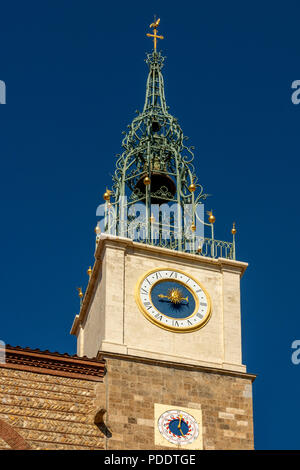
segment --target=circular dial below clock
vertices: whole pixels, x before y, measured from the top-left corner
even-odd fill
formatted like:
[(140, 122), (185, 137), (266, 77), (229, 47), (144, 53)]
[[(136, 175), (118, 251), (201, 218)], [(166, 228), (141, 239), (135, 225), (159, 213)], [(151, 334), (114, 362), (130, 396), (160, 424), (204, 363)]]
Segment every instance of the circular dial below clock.
[(165, 412), (159, 417), (157, 425), (159, 430), (163, 437), (173, 444), (178, 445), (184, 445), (189, 444), (194, 441), (198, 437), (199, 433), (199, 427), (197, 422), (195, 418), (191, 415), (181, 410), (170, 410)]
[(173, 270), (169, 268), (159, 268), (146, 273), (138, 283), (136, 291), (136, 299), (140, 309), (147, 319), (158, 326), (171, 331), (186, 332), (197, 330), (206, 324), (209, 319), (211, 311), (211, 302), (208, 294), (202, 285), (190, 275), (178, 270)]

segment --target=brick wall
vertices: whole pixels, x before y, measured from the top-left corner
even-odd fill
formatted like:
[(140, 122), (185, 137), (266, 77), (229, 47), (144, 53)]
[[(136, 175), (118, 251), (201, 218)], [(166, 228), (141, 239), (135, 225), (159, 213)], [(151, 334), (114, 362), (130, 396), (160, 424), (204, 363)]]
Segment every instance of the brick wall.
[(105, 399), (104, 392), (103, 376), (105, 370), (103, 361), (64, 354), (54, 353), (26, 348), (6, 346), (6, 362), (0, 364), (0, 449), (102, 449), (105, 443), (104, 434), (94, 422), (95, 415)]
[[(165, 449), (154, 445), (154, 403), (169, 404), (175, 407), (188, 407), (194, 409), (201, 408), (203, 424), (203, 449), (253, 449), (252, 392), (252, 383), (254, 376), (229, 372), (225, 373), (216, 369), (209, 369), (168, 364), (157, 361), (149, 361), (104, 354), (106, 362), (107, 373), (105, 377), (107, 417), (106, 424), (112, 434), (111, 438), (106, 440), (106, 449)], [(170, 451), (170, 446), (164, 448)]]
[[(0, 380), (0, 419), (9, 424), (22, 436), (32, 449), (102, 449), (104, 445), (103, 434), (94, 423), (94, 419), (96, 408), (96, 390), (100, 387), (95, 382), (17, 370), (7, 369), (1, 369)], [(9, 443), (4, 442), (1, 435), (0, 448), (7, 448)]]

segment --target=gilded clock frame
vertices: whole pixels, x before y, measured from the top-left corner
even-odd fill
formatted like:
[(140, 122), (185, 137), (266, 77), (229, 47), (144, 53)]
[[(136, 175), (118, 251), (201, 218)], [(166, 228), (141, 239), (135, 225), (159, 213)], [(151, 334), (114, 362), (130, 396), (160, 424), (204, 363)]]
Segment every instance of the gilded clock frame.
[[(153, 324), (165, 330), (180, 333), (188, 333), (196, 331), (202, 328), (207, 324), (211, 317), (212, 309), (212, 302), (210, 296), (207, 291), (199, 281), (191, 275), (182, 270), (176, 268), (168, 267), (159, 267), (150, 270), (143, 274), (138, 280), (135, 287), (135, 300), (141, 312), (145, 317), (149, 321)], [(140, 298), (140, 288), (143, 281), (151, 274), (158, 271), (174, 271), (189, 277), (191, 279), (202, 289), (206, 297), (208, 305), (207, 306), (207, 313), (204, 321), (194, 326), (188, 327), (177, 327), (167, 326), (162, 324), (157, 320), (151, 316), (145, 308)], [(179, 280), (176, 280), (177, 282), (182, 284), (190, 291), (193, 296), (195, 300), (196, 306), (199, 307), (198, 303), (198, 299), (195, 299), (195, 296), (188, 286), (183, 282)], [(149, 299), (153, 307), (157, 310), (153, 304), (150, 296), (152, 289), (156, 283), (151, 286), (149, 293)], [(186, 319), (194, 316), (196, 307), (193, 314), (185, 318)], [(172, 318), (170, 317), (160, 312), (163, 315), (168, 318)], [(163, 280), (156, 282), (164, 282), (164, 278)], [(166, 281), (169, 279), (165, 279)]]

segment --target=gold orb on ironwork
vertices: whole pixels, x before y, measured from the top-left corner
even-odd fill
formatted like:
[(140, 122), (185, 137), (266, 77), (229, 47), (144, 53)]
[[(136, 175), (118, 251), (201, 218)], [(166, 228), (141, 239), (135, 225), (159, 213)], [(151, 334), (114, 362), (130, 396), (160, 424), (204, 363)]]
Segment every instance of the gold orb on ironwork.
[(149, 177), (147, 175), (143, 180), (143, 182), (145, 186), (150, 185), (151, 181)]
[(110, 199), (110, 193), (111, 192), (107, 191), (103, 194), (103, 198), (105, 201), (109, 201)]
[(196, 185), (193, 183), (191, 183), (189, 187), (189, 191), (192, 192), (194, 192), (196, 189)]
[(213, 211), (209, 211), (208, 213), (209, 217), (209, 221), (212, 225), (214, 223), (216, 219), (215, 218), (215, 217), (212, 212)]
[(82, 290), (81, 286), (80, 288), (77, 288), (78, 294), (78, 295), (81, 299), (84, 295), (82, 291)]

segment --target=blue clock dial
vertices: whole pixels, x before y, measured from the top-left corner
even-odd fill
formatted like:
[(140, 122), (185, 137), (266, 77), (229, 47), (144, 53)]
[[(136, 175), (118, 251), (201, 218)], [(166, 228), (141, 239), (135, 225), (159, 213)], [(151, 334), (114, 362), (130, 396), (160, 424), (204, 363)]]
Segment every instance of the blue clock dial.
[(189, 427), (183, 419), (177, 418), (178, 419), (174, 419), (169, 422), (168, 427), (172, 434), (174, 434), (177, 436), (184, 436), (188, 434), (190, 429)]
[(192, 315), (195, 310), (196, 303), (193, 295), (189, 289), (181, 283), (174, 281), (162, 281), (157, 283), (152, 287), (151, 294), (151, 301), (157, 310), (167, 316), (175, 319), (186, 318)]

